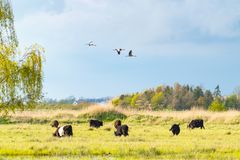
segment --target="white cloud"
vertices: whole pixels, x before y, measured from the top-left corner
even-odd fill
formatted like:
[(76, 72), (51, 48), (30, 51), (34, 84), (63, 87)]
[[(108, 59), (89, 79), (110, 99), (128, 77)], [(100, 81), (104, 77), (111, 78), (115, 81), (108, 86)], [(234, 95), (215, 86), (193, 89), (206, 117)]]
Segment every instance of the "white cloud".
[(170, 0), (155, 0), (143, 1), (133, 0), (129, 1), (91, 0), (65, 0), (63, 12), (58, 12), (42, 10), (37, 11), (22, 18), (17, 20), (16, 25), (21, 44), (25, 46), (35, 42), (42, 44), (51, 53), (47, 56), (54, 58), (55, 55), (73, 54), (81, 50), (81, 54), (85, 54), (86, 50), (85, 43), (93, 39), (98, 45), (99, 52), (103, 52), (110, 48), (119, 47), (123, 47), (137, 49), (143, 53), (147, 51), (158, 51), (160, 47), (162, 49), (166, 49), (159, 54), (168, 53), (172, 51), (171, 47), (181, 46), (178, 54), (186, 54), (186, 51), (181, 50), (187, 45), (194, 50), (194, 48), (199, 49), (202, 43), (205, 43), (240, 39), (240, 1), (232, 0), (223, 0), (219, 1), (215, 0)]
[[(229, 44), (224, 42), (235, 40), (240, 40), (240, 0), (136, 0), (65, 0), (63, 8), (53, 7), (42, 7), (47, 9), (36, 9), (30, 13), (29, 12), (16, 20), (16, 27), (18, 36), (21, 44), (25, 46), (35, 42), (39, 43), (45, 47), (47, 51), (47, 65), (46, 69), (47, 83), (47, 87), (53, 95), (58, 94), (55, 90), (61, 90), (60, 85), (62, 85), (64, 90), (69, 90), (66, 94), (70, 95), (72, 90), (79, 90), (80, 87), (87, 88), (88, 94), (92, 94), (88, 89), (86, 84), (94, 79), (96, 73), (102, 75), (102, 70), (104, 70), (103, 74), (109, 76), (106, 85), (118, 86), (121, 82), (121, 77), (125, 77), (129, 68), (134, 67), (136, 72), (144, 71), (146, 76), (149, 74), (148, 69), (158, 68), (155, 66), (160, 64), (147, 63), (144, 58), (154, 61), (163, 54), (171, 56), (210, 54), (224, 52), (237, 52), (234, 50), (235, 44)], [(114, 54), (112, 50), (115, 47), (125, 47), (128, 49), (134, 49), (135, 53), (140, 57), (138, 61), (142, 61), (140, 65), (134, 62), (136, 66), (132, 66), (125, 59), (117, 60), (110, 56), (105, 58), (104, 54)], [(85, 43), (93, 39), (97, 44), (97, 49), (85, 47)], [(106, 83), (106, 78), (97, 77), (102, 84)], [(51, 5), (59, 0), (50, 0), (48, 4)], [(122, 66), (124, 63), (129, 65), (123, 71)], [(111, 79), (111, 75), (120, 76), (116, 79)], [(114, 69), (110, 72), (105, 71), (114, 66)], [(208, 41), (217, 42), (213, 44)], [(137, 78), (141, 78), (142, 73)], [(84, 82), (79, 85), (78, 82)], [(118, 72), (116, 75), (115, 68)], [(221, 44), (218, 43), (220, 39)]]
[(27, 15), (22, 19), (17, 21), (18, 32), (32, 34), (24, 34), (23, 37), (39, 39), (48, 39), (52, 42), (57, 39), (62, 41), (65, 43), (74, 44), (74, 41), (85, 41), (90, 39), (94, 39), (98, 41), (110, 41), (114, 44), (122, 41), (123, 43), (128, 44), (130, 43), (142, 45), (145, 43), (157, 40), (164, 42), (168, 42), (172, 40), (185, 41), (188, 39), (193, 40), (191, 37), (198, 36), (205, 38), (211, 37), (230, 38), (239, 37), (240, 31), (236, 25), (239, 25), (240, 17), (240, 2), (232, 0), (228, 1), (204, 0), (180, 0), (178, 1), (174, 0), (170, 1), (164, 0), (158, 1), (154, 0), (146, 1), (136, 1), (138, 0), (126, 1), (80, 0), (65, 0), (65, 8), (63, 12), (58, 13), (42, 11)]

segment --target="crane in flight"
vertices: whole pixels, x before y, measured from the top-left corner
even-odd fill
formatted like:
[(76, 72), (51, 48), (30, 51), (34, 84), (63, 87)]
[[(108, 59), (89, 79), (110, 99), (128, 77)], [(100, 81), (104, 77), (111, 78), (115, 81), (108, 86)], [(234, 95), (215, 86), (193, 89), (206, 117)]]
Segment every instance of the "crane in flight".
[(90, 41), (90, 42), (85, 45), (88, 45), (90, 48), (91, 46), (95, 46), (97, 45), (92, 42), (94, 41)]
[(116, 51), (118, 55), (120, 55), (122, 51), (126, 50), (121, 48), (120, 48), (118, 49), (114, 49), (114, 51)]
[(126, 57), (136, 57), (136, 55), (131, 54), (134, 52), (131, 50), (130, 49), (128, 56)]

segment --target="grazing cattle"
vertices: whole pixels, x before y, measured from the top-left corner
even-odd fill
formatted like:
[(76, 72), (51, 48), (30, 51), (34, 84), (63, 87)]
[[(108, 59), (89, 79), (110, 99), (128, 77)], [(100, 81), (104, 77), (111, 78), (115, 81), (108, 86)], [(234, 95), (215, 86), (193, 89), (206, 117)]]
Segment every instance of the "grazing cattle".
[(188, 124), (188, 128), (192, 129), (196, 128), (200, 128), (203, 129), (201, 128), (205, 129), (203, 120), (201, 119), (197, 119), (193, 120)]
[(117, 131), (114, 132), (115, 136), (120, 136), (125, 135), (123, 136), (128, 136), (128, 126), (126, 125), (120, 125), (122, 126), (117, 126)]
[(57, 137), (72, 136), (73, 136), (72, 127), (71, 125), (67, 125), (60, 127), (59, 126), (59, 122), (56, 120), (52, 123), (52, 127), (58, 128), (57, 129), (53, 134), (53, 136)]
[(100, 128), (98, 127), (103, 126), (103, 122), (98, 120), (91, 120), (89, 121), (90, 127)]
[(121, 120), (116, 120), (114, 123), (114, 127), (117, 129), (118, 126), (121, 126)]
[(180, 129), (179, 125), (181, 124), (173, 124), (170, 130), (168, 131), (172, 131), (173, 135), (178, 135), (180, 133)]

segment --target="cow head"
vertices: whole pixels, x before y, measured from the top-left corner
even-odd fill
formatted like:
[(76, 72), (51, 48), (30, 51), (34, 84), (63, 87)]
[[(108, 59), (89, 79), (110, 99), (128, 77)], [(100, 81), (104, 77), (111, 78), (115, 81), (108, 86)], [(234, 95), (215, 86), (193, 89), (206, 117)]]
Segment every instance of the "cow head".
[(118, 126), (121, 126), (121, 121), (120, 120), (116, 120), (114, 124), (115, 128), (117, 129)]
[(51, 125), (53, 127), (58, 128), (59, 124), (60, 123), (56, 120), (55, 119)]
[(191, 124), (188, 124), (187, 128), (192, 129), (193, 127), (194, 126), (190, 123)]

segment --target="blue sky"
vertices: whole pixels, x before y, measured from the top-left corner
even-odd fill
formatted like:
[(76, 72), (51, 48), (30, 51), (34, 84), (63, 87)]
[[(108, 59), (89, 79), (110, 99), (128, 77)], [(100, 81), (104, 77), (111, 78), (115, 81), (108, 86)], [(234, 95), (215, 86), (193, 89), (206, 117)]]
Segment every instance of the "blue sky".
[[(219, 84), (224, 95), (232, 93), (235, 87), (240, 86), (240, 16), (240, 0), (127, 0), (33, 0), (12, 0), (15, 17), (15, 25), (21, 48), (37, 43), (45, 47), (46, 51), (45, 55), (46, 59), (44, 66), (44, 91), (47, 97), (56, 98), (62, 98), (70, 96), (81, 97), (93, 97), (112, 96), (139, 91), (157, 86), (161, 84), (172, 85), (176, 82), (183, 84), (200, 85), (204, 88), (213, 90)], [(114, 53), (113, 48), (124, 47), (127, 51), (132, 49), (137, 58), (126, 58), (125, 55), (119, 56)], [(88, 48), (85, 44), (92, 40), (96, 43), (97, 47)]]

